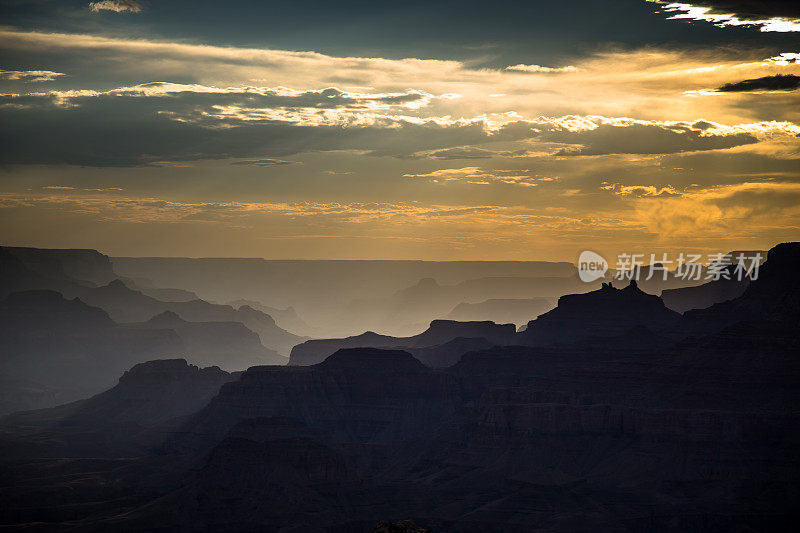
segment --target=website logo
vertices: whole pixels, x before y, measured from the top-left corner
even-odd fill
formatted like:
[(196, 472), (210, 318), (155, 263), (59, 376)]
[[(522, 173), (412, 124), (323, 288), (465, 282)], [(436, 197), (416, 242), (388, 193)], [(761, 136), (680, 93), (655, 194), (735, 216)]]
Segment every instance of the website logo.
[(582, 282), (592, 282), (597, 280), (603, 278), (608, 270), (608, 262), (600, 255), (592, 251), (582, 251), (579, 257), (578, 264), (578, 273)]

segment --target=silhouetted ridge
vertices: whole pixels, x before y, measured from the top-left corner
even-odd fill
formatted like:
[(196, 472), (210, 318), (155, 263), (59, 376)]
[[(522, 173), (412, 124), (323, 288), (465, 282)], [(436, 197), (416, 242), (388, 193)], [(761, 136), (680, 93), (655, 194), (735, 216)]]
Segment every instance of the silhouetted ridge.
[(456, 364), (463, 354), (472, 351), (488, 349), (496, 345), (484, 338), (476, 338), (459, 337), (442, 344), (420, 348), (409, 348), (410, 353), (427, 366), (434, 368), (445, 368)]
[(292, 346), (306, 339), (290, 333), (278, 327), (269, 315), (246, 306), (236, 309), (227, 305), (214, 304), (201, 300), (163, 302), (132, 289), (117, 279), (102, 287), (85, 289), (81, 294), (81, 298), (91, 304), (104, 309), (119, 323), (142, 323), (169, 310), (185, 321), (194, 322), (240, 322), (260, 336), (261, 342), (265, 347), (279, 352), (288, 353)]
[(0, 303), (0, 376), (8, 381), (0, 401), (0, 413), (17, 410), (47, 407), (87, 397), (111, 386), (122, 372), (138, 362), (181, 354), (185, 350), (174, 331), (149, 329), (145, 331), (135, 331), (118, 326), (103, 309), (88, 305), (78, 298), (66, 299), (54, 291), (36, 290), (12, 294)]
[(500, 323), (512, 323), (520, 325), (527, 324), (530, 320), (555, 307), (556, 300), (551, 298), (512, 298), (510, 299), (489, 299), (474, 303), (461, 302), (456, 306), (444, 317), (451, 320), (464, 321), (491, 320)]
[(47, 279), (77, 281), (92, 284), (104, 284), (116, 277), (108, 257), (95, 250), (89, 249), (44, 249), (20, 247), (3, 247), (7, 252), (15, 257), (28, 269)]
[(672, 331), (680, 321), (680, 314), (666, 308), (660, 297), (642, 292), (635, 280), (631, 280), (627, 286), (621, 289), (614, 288), (611, 283), (604, 283), (600, 289), (588, 293), (566, 295), (559, 298), (557, 307), (530, 322), (525, 330), (518, 335), (523, 344), (538, 345), (554, 343), (571, 343), (586, 337), (612, 337), (621, 335), (635, 326), (643, 326), (656, 333)]
[(255, 365), (286, 364), (286, 358), (263, 346), (257, 334), (241, 323), (232, 321), (206, 322), (194, 322), (185, 320), (173, 311), (166, 311), (155, 316), (146, 322), (135, 324), (126, 324), (125, 327), (141, 329), (167, 329), (175, 331), (181, 339), (185, 347), (185, 356), (193, 363), (201, 366), (218, 365), (228, 371), (239, 371)]
[(85, 401), (75, 413), (67, 420), (72, 423), (84, 425), (90, 423), (131, 422), (144, 426), (151, 426), (175, 417), (189, 414), (203, 407), (217, 392), (222, 384), (234, 379), (234, 375), (225, 372), (216, 366), (202, 368), (188, 364), (185, 359), (166, 359), (149, 361), (137, 364), (123, 374), (116, 386)]
[(760, 267), (757, 278), (752, 281), (741, 296), (730, 301), (719, 303), (705, 309), (687, 311), (684, 315), (686, 328), (696, 333), (706, 333), (720, 330), (726, 326), (742, 321), (763, 320), (796, 323), (800, 318), (800, 246), (798, 242), (781, 243), (769, 250), (766, 262)]
[(370, 348), (354, 348), (350, 349), (340, 349), (316, 366), (328, 370), (350, 370), (357, 373), (366, 372), (390, 373), (403, 372), (407, 373), (430, 372), (425, 366), (408, 352), (399, 350), (386, 350)]
[(13, 327), (24, 327), (42, 329), (48, 328), (52, 329), (67, 330), (71, 328), (109, 328), (117, 325), (101, 308), (89, 306), (78, 298), (66, 299), (59, 293), (51, 290), (31, 290), (10, 294), (0, 305), (1, 329)]
[(293, 347), (290, 357), (290, 365), (309, 365), (319, 363), (339, 349), (364, 347), (400, 349), (421, 348), (444, 344), (458, 337), (473, 338), (483, 338), (494, 344), (505, 344), (513, 341), (516, 329), (514, 324), (499, 324), (489, 321), (481, 321), (461, 322), (441, 319), (432, 321), (426, 331), (412, 337), (394, 337), (368, 332), (361, 335), (339, 339), (322, 339), (306, 341)]
[(184, 325), (188, 323), (188, 321), (184, 320), (178, 315), (171, 311), (164, 311), (164, 312), (154, 316), (145, 323), (155, 327), (170, 327), (178, 325)]
[(744, 293), (750, 282), (749, 278), (743, 274), (740, 280), (735, 266), (731, 265), (722, 270), (726, 274), (718, 279), (696, 286), (662, 290), (661, 297), (668, 308), (681, 313), (694, 309), (703, 309), (715, 304), (735, 299)]
[(453, 338), (466, 336), (473, 337), (482, 337), (490, 339), (494, 339), (501, 338), (505, 336), (513, 336), (516, 328), (513, 324), (497, 324), (492, 321), (474, 321), (462, 322), (451, 320), (436, 319), (432, 321), (428, 329), (414, 338), (418, 345), (424, 345), (434, 341), (440, 341), (445, 342)]
[(68, 457), (85, 454), (91, 458), (108, 454), (138, 455), (163, 441), (165, 432), (174, 427), (177, 419), (195, 412), (205, 406), (217, 393), (222, 385), (236, 377), (215, 367), (201, 368), (189, 364), (183, 359), (147, 361), (136, 365), (124, 373), (115, 386), (90, 398), (51, 408), (12, 414), (3, 418), (2, 423), (5, 428), (21, 427), (29, 431), (35, 428), (53, 435), (55, 453)]

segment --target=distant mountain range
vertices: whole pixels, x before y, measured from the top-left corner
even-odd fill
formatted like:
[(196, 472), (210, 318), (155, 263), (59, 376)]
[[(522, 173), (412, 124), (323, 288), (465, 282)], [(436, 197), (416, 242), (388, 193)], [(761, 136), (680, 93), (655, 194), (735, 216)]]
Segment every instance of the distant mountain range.
[(548, 298), (534, 298), (528, 299), (518, 298), (510, 299), (490, 299), (475, 303), (460, 303), (443, 318), (459, 321), (482, 321), (489, 320), (501, 323), (513, 323), (517, 325), (524, 325), (534, 318), (556, 306), (556, 299)]
[(0, 342), (4, 347), (0, 362), (0, 413), (50, 406), (85, 397), (106, 388), (115, 381), (121, 372), (137, 363), (167, 357), (185, 357), (195, 364), (221, 366), (229, 370), (242, 370), (255, 364), (285, 364), (288, 359), (278, 354), (278, 350), (287, 354), (293, 345), (306, 339), (280, 329), (270, 316), (246, 306), (236, 309), (195, 299), (187, 301), (162, 301), (130, 287), (134, 283), (117, 279), (108, 258), (92, 250), (45, 250), (0, 247)]
[[(490, 282), (488, 287), (464, 293), (453, 285), (484, 278), (568, 278), (576, 276), (576, 267), (570, 263), (535, 261), (469, 261), (457, 262), (405, 261), (286, 261), (255, 259), (111, 258), (114, 268), (120, 275), (131, 278), (146, 278), (163, 287), (176, 287), (193, 291), (209, 301), (228, 302), (243, 300), (257, 302), (265, 308), (284, 309), (291, 307), (310, 329), (295, 329), (275, 315), (276, 321), (290, 331), (316, 337), (349, 335), (371, 330), (394, 336), (409, 336), (422, 331), (431, 320), (443, 317), (462, 301), (475, 303), (491, 298), (519, 298), (524, 290), (519, 282), (510, 281), (503, 289)], [(544, 294), (533, 293), (531, 297), (548, 296), (557, 297), (568, 292), (582, 290), (570, 281), (569, 288), (561, 292), (555, 287)], [(444, 287), (426, 295), (427, 278)], [(512, 296), (501, 296), (498, 290), (511, 291)], [(423, 289), (412, 294), (414, 286), (421, 284)]]

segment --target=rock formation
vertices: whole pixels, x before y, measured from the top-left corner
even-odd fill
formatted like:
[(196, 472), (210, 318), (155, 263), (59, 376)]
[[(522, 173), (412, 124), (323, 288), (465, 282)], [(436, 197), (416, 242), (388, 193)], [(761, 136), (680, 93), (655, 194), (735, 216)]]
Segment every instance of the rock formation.
[(290, 356), (290, 365), (307, 365), (319, 363), (339, 349), (365, 347), (388, 348), (421, 348), (444, 344), (458, 337), (469, 338), (482, 338), (493, 344), (506, 344), (513, 339), (516, 327), (512, 324), (496, 324), (490, 321), (476, 322), (459, 322), (447, 320), (435, 320), (430, 323), (429, 328), (420, 334), (410, 337), (392, 337), (369, 332), (356, 336), (340, 339), (310, 340), (296, 346), (292, 349)]
[(664, 306), (663, 302), (659, 297), (645, 293), (639, 289), (635, 280), (631, 280), (628, 286), (622, 289), (617, 289), (610, 283), (604, 283), (601, 289), (584, 294), (574, 294), (563, 296), (559, 299), (557, 307), (528, 323), (527, 328), (519, 334), (519, 343), (528, 345), (569, 344), (586, 337), (611, 337), (619, 335), (636, 326), (643, 326), (654, 332), (659, 333), (672, 331), (680, 322), (680, 315)]

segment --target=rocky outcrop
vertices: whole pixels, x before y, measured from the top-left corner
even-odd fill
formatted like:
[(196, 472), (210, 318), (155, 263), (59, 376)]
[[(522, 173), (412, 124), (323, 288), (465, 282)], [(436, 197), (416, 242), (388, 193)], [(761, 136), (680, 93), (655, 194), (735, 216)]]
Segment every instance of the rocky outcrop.
[(643, 326), (656, 333), (670, 333), (680, 324), (680, 315), (665, 307), (664, 303), (659, 297), (645, 293), (638, 288), (636, 281), (632, 280), (628, 286), (622, 289), (614, 288), (611, 283), (603, 284), (602, 288), (585, 294), (573, 294), (560, 297), (556, 308), (528, 323), (527, 328), (518, 335), (519, 343), (527, 345), (567, 344), (588, 337), (612, 337), (620, 335), (637, 326)]
[(356, 336), (338, 339), (310, 340), (296, 346), (291, 350), (290, 365), (309, 365), (319, 363), (339, 349), (364, 347), (405, 349), (430, 347), (443, 344), (460, 337), (467, 338), (481, 338), (493, 344), (507, 344), (513, 340), (516, 327), (512, 324), (496, 324), (490, 321), (474, 322), (459, 322), (447, 320), (434, 320), (430, 324), (429, 328), (420, 334), (410, 337), (392, 337), (369, 332)]

